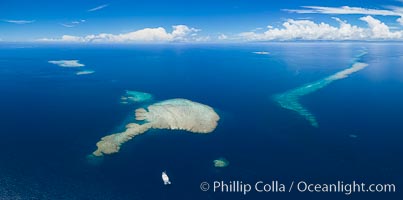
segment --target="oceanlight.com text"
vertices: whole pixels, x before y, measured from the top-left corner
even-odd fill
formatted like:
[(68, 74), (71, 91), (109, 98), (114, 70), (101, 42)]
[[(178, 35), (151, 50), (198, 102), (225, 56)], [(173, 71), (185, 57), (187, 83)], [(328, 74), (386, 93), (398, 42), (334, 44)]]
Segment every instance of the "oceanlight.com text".
[(358, 182), (356, 181), (348, 182), (338, 181), (334, 183), (325, 184), (321, 183), (313, 183), (305, 181), (293, 181), (288, 183), (277, 181), (257, 181), (253, 183), (233, 180), (235, 181), (224, 181), (202, 182), (200, 185), (200, 189), (206, 192), (208, 191), (216, 193), (240, 193), (246, 195), (251, 192), (262, 193), (288, 193), (292, 192), (309, 193), (341, 193), (346, 195), (350, 195), (354, 193), (394, 193), (397, 189), (395, 184), (386, 183), (384, 184), (378, 184)]

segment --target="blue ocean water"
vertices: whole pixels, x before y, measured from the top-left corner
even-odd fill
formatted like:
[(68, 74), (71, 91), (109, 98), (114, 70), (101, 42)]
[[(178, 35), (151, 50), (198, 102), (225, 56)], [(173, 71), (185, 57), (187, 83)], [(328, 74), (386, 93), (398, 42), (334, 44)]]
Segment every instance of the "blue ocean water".
[[(401, 199), (403, 159), (403, 125), (401, 115), (403, 111), (403, 45), (393, 43), (324, 43), (285, 43), (206, 45), (192, 44), (148, 45), (67, 45), (1, 44), (0, 52), (0, 199), (265, 199), (344, 199)], [(213, 107), (221, 117), (217, 128), (212, 134), (202, 135), (181, 131), (153, 130), (135, 138), (124, 145), (119, 153), (106, 157), (98, 164), (89, 163), (86, 156), (96, 149), (95, 144), (101, 137), (120, 130), (138, 105), (121, 105), (120, 98), (127, 89), (151, 93), (156, 101), (174, 98), (183, 98), (202, 103)], [(211, 183), (222, 180), (253, 183), (261, 180), (267, 182), (274, 180), (287, 184), (301, 180), (313, 183), (357, 182), (397, 184), (397, 193), (355, 193), (348, 196), (342, 193), (274, 193), (224, 193), (200, 190), (199, 184), (204, 181)], [(368, 52), (361, 59), (368, 67), (302, 98), (301, 103), (315, 115), (320, 125), (316, 128), (311, 126), (308, 121), (294, 112), (280, 107), (273, 99), (274, 95), (326, 77), (351, 66), (356, 56), (363, 51)], [(48, 63), (49, 60), (78, 60), (96, 73), (77, 76), (75, 68), (64, 68)], [(213, 168), (213, 160), (224, 156), (231, 164), (226, 168)], [(173, 184), (169, 186), (162, 185), (161, 172), (166, 170)], [(268, 51), (268, 55), (251, 53), (257, 51)]]

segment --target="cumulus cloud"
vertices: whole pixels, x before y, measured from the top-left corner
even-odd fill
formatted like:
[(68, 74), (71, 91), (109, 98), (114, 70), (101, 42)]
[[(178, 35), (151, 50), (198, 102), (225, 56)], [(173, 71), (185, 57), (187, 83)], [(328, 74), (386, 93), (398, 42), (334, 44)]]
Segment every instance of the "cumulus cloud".
[(401, 17), (397, 19), (397, 23), (398, 21), (402, 26), (403, 24), (403, 17)]
[(341, 15), (350, 14), (373, 15), (388, 16), (395, 16), (399, 17), (396, 21), (403, 25), (403, 7), (389, 6), (390, 9), (371, 9), (359, 7), (351, 7), (347, 6), (337, 7), (312, 6), (302, 6), (303, 9), (284, 9), (282, 10), (294, 13), (307, 14), (311, 13), (328, 14), (337, 14)]
[(15, 24), (29, 24), (35, 22), (35, 20), (2, 20), (2, 21)]
[(185, 41), (183, 42), (192, 41), (203, 41), (209, 38), (204, 37), (199, 37), (196, 33), (200, 31), (199, 29), (191, 28), (185, 25), (177, 25), (172, 27), (172, 32), (167, 32), (164, 27), (152, 28), (147, 28), (127, 33), (121, 34), (113, 34), (103, 33), (95, 35), (95, 34), (85, 36), (81, 37), (80, 36), (64, 35), (60, 38), (55, 39), (51, 39), (47, 38), (41, 39), (38, 41), (62, 42), (107, 42), (105, 43), (114, 42), (122, 43), (125, 42), (166, 42)]
[(224, 40), (228, 39), (228, 36), (224, 34), (220, 34), (218, 37), (219, 40)]
[(338, 18), (332, 18), (339, 22), (339, 26), (335, 27), (323, 22), (319, 23), (309, 20), (296, 20), (290, 19), (283, 23), (281, 28), (268, 27), (268, 30), (262, 33), (253, 32), (245, 32), (238, 35), (243, 39), (250, 41), (263, 41), (278, 40), (282, 41), (289, 40), (399, 40), (403, 39), (403, 31), (398, 31), (392, 32), (387, 25), (371, 16), (366, 16), (359, 19), (367, 23), (368, 27), (365, 28), (352, 25)]
[(86, 65), (79, 63), (79, 60), (55, 60), (53, 61), (48, 61), (48, 63), (54, 64), (59, 66), (62, 67), (82, 67)]
[(109, 4), (104, 4), (99, 6), (98, 6), (88, 10), (88, 12), (93, 12), (99, 10), (100, 10), (109, 6)]

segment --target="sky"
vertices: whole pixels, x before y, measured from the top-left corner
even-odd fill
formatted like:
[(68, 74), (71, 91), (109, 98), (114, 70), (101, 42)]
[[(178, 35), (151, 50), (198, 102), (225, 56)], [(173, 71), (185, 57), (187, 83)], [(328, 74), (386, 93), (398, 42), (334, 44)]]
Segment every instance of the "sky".
[(342, 1), (328, 0), (315, 1), (307, 0), (284, 0), (280, 1), (258, 0), (198, 0), (187, 2), (180, 0), (112, 0), (73, 0), (65, 1), (35, 0), (0, 0), (0, 42), (55, 42), (88, 43), (175, 42), (220, 42), (318, 40), (332, 40), (336, 41), (355, 40), (377, 40), (388, 41), (403, 40), (403, 0), (346, 0)]

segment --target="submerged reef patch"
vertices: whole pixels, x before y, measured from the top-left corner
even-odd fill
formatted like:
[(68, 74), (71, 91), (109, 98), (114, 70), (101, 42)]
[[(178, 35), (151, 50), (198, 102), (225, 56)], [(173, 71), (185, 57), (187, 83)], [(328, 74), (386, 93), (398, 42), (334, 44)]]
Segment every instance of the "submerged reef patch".
[[(300, 103), (300, 98), (306, 95), (314, 92), (320, 89), (325, 87), (334, 81), (346, 78), (350, 75), (363, 69), (369, 65), (361, 62), (355, 62), (351, 67), (336, 73), (323, 79), (319, 80), (315, 82), (309, 83), (295, 89), (289, 90), (284, 93), (275, 95), (274, 100), (282, 107), (286, 109), (292, 110), (296, 112), (310, 122), (311, 126), (318, 127), (319, 125), (314, 115)], [(366, 54), (362, 53), (361, 52), (360, 57)]]
[(122, 104), (135, 103), (145, 102), (150, 100), (154, 97), (151, 94), (142, 92), (126, 90), (126, 91), (125, 95), (121, 97), (121, 102)]
[(84, 71), (80, 71), (75, 74), (77, 75), (86, 75), (95, 73), (95, 71), (91, 70), (82, 70)]
[(349, 137), (354, 139), (358, 138), (358, 135), (354, 134), (350, 134)]
[(214, 167), (219, 168), (223, 168), (228, 166), (229, 165), (229, 161), (226, 159), (222, 157), (220, 158), (219, 158), (213, 161), (214, 165)]
[[(64, 68), (80, 68), (86, 66), (78, 61), (80, 60), (50, 60), (52, 61), (48, 61), (48, 63), (57, 65)], [(95, 73), (95, 71), (93, 70), (79, 70), (81, 71), (76, 71), (75, 75), (86, 75)]]
[(138, 121), (143, 121), (143, 124), (131, 123), (127, 124), (125, 131), (109, 135), (104, 137), (96, 144), (97, 150), (92, 153), (95, 156), (102, 156), (105, 154), (111, 154), (119, 152), (121, 145), (138, 135), (145, 133), (148, 129), (158, 129), (181, 130), (188, 131), (194, 133), (201, 133), (203, 134), (212, 132), (216, 128), (218, 120), (220, 119), (217, 113), (209, 106), (188, 100), (184, 99), (171, 99), (150, 105), (146, 109), (142, 108), (135, 110), (135, 119)]
[(54, 60), (52, 61), (48, 61), (48, 63), (54, 64), (59, 66), (62, 67), (82, 67), (86, 65), (79, 63), (79, 60)]
[(271, 52), (263, 51), (255, 51), (257, 52), (252, 52), (252, 53), (260, 55), (269, 55), (270, 53)]

